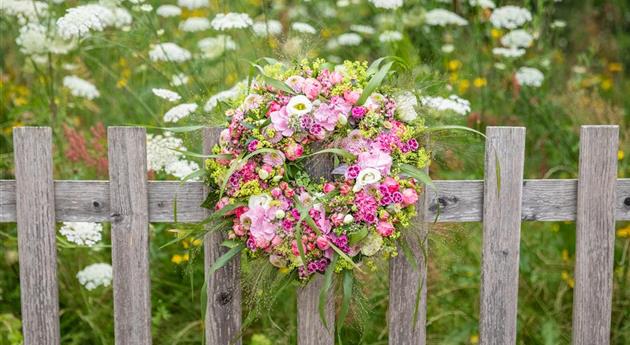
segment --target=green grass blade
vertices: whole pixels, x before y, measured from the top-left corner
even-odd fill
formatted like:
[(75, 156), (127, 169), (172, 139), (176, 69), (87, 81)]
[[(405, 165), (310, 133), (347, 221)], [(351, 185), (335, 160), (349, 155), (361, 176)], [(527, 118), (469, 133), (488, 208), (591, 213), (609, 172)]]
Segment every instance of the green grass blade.
[(393, 61), (386, 64), (382, 67), (379, 70), (370, 80), (366, 86), (357, 102), (358, 105), (362, 105), (367, 99), (381, 84), (387, 75), (394, 62)]
[(328, 298), (328, 294), (330, 289), (332, 285), (334, 271), (338, 257), (337, 255), (333, 255), (333, 257), (324, 275), (324, 284), (320, 290), (318, 307), (320, 318), (325, 328), (328, 328), (325, 311)]

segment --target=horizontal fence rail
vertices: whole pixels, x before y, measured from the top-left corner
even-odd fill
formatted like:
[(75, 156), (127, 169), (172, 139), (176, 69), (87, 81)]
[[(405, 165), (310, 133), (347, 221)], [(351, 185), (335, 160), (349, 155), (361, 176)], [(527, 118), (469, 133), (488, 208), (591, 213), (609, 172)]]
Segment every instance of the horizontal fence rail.
[[(426, 302), (426, 236), (433, 222), (483, 222), (483, 243), (479, 325), (482, 344), (514, 345), (516, 341), (521, 221), (576, 221), (576, 281), (573, 305), (572, 341), (574, 345), (588, 344), (609, 345), (615, 221), (630, 220), (630, 179), (617, 179), (618, 126), (583, 126), (580, 135), (579, 178), (570, 180), (523, 180), (525, 129), (521, 127), (487, 127), (484, 180), (436, 181), (418, 204), (418, 217), (411, 232), (419, 236), (412, 249), (419, 268), (414, 270), (406, 259), (399, 257), (390, 262), (390, 283), (397, 287), (389, 293), (389, 343), (393, 345), (426, 345)], [(202, 182), (147, 181), (145, 129), (136, 127), (110, 127), (108, 131), (110, 181), (53, 181), (51, 130), (47, 128), (14, 128), (14, 145), (16, 180), (0, 180), (0, 222), (17, 222), (24, 340), (25, 345), (60, 344), (55, 234), (55, 221), (111, 222), (115, 331), (116, 344), (151, 345), (151, 309), (148, 243), (150, 222), (174, 222), (176, 201), (178, 222), (200, 222), (212, 212), (200, 207), (208, 191)], [(210, 344), (241, 344), (241, 310), (240, 263), (236, 259), (212, 275), (206, 274), (207, 300), (204, 324), (206, 342)], [(298, 291), (298, 345), (333, 344), (335, 299), (330, 298), (324, 310), (330, 323), (327, 327), (320, 323), (317, 308), (320, 279), (313, 279), (310, 284)], [(206, 269), (226, 250), (220, 246), (223, 235), (216, 233), (205, 237), (204, 245)], [(215, 129), (205, 129), (203, 151), (207, 154), (220, 133)], [(309, 163), (310, 174), (325, 175), (327, 167), (325, 160)], [(419, 291), (420, 303), (414, 320), (414, 302)]]
[[(575, 221), (577, 212), (577, 179), (527, 179), (523, 181), (521, 220), (526, 221)], [(429, 205), (424, 218), (426, 222), (479, 222), (483, 220), (483, 180), (433, 180), (436, 190), (428, 189)], [(109, 181), (86, 181), (58, 180), (54, 183), (56, 221), (76, 221), (107, 222), (111, 220)], [(204, 186), (202, 182), (148, 181), (149, 222), (174, 222), (174, 201), (177, 200), (177, 221), (184, 223), (199, 222), (207, 217), (206, 210), (199, 206), (205, 198)], [(0, 180), (0, 222), (16, 222), (16, 188), (14, 180)], [(616, 221), (630, 220), (630, 179), (617, 179), (616, 184), (617, 195), (614, 202)]]

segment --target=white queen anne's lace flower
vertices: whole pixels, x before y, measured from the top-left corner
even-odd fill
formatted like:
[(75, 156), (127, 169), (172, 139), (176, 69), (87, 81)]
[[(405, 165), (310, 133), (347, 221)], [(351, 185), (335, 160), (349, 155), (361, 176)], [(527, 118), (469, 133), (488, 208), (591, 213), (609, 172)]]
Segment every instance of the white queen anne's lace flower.
[(489, 19), (493, 26), (498, 28), (515, 29), (532, 20), (532, 16), (529, 10), (524, 8), (510, 5), (498, 8), (494, 10)]
[(212, 21), (211, 24), (212, 28), (219, 31), (223, 31), (233, 29), (243, 29), (249, 27), (253, 25), (253, 21), (248, 14), (244, 13), (237, 13), (231, 12), (229, 13), (218, 13)]
[(257, 22), (253, 24), (252, 29), (257, 36), (261, 37), (265, 37), (269, 34), (273, 36), (281, 34), (283, 28), (281, 22), (276, 20), (269, 20), (265, 22)]
[(496, 7), (495, 3), (491, 0), (469, 0), (469, 4), (472, 6), (477, 6), (486, 9), (493, 9)]
[(178, 178), (182, 178), (199, 169), (198, 163), (188, 161), (183, 158), (183, 154), (174, 149), (186, 151), (181, 139), (173, 136), (171, 132), (165, 132), (165, 135), (157, 135), (147, 134), (147, 168), (151, 171), (158, 172), (163, 171)]
[(91, 247), (102, 239), (102, 233), (103, 229), (102, 224), (90, 222), (64, 222), (59, 232), (69, 241), (78, 245)]
[(522, 67), (515, 73), (515, 78), (519, 85), (523, 86), (538, 87), (542, 86), (544, 79), (544, 74), (539, 70), (535, 68), (527, 67)]
[(172, 102), (179, 101), (182, 97), (177, 93), (173, 91), (167, 89), (159, 88), (152, 88), (152, 93), (158, 97), (166, 100)]
[(70, 90), (70, 93), (74, 96), (87, 98), (87, 99), (91, 100), (100, 96), (98, 89), (90, 82), (76, 76), (66, 76), (63, 80), (63, 85)]
[(159, 61), (182, 62), (189, 60), (192, 56), (190, 52), (174, 43), (170, 42), (155, 45), (149, 52), (149, 56), (151, 60), (155, 62)]
[(50, 31), (42, 24), (34, 22), (29, 22), (19, 28), (19, 34), (15, 41), (20, 47), (20, 51), (27, 55), (44, 54), (48, 53), (59, 54), (65, 54), (75, 47), (74, 42), (65, 40), (58, 36), (54, 27), (52, 27)]
[(368, 35), (371, 35), (375, 33), (375, 31), (374, 27), (367, 25), (362, 25), (356, 24), (350, 26), (350, 30), (360, 33)]
[(208, 37), (198, 41), (197, 46), (201, 51), (204, 58), (210, 59), (214, 59), (220, 56), (227, 50), (236, 50), (237, 46), (236, 42), (229, 36), (225, 35), (219, 35), (215, 37)]
[(169, 164), (165, 166), (164, 171), (169, 174), (180, 179), (182, 179), (186, 177), (199, 169), (199, 165), (195, 162), (180, 159)]
[(418, 104), (416, 96), (410, 92), (404, 92), (396, 97), (396, 109), (398, 118), (405, 122), (409, 123), (416, 119), (418, 115), (415, 108), (416, 108)]
[(449, 111), (449, 110), (461, 115), (467, 115), (471, 110), (469, 101), (459, 97), (455, 95), (452, 95), (447, 98), (439, 97), (434, 97), (426, 96), (421, 98), (420, 101), (422, 105), (439, 111)]
[(208, 0), (178, 0), (178, 5), (185, 8), (190, 9), (194, 9), (206, 7), (210, 6)]
[(175, 86), (179, 86), (187, 84), (189, 81), (189, 77), (183, 73), (179, 73), (172, 76), (170, 81), (170, 85)]
[(40, 1), (18, 0), (2, 0), (0, 3), (0, 12), (5, 13), (8, 15), (14, 16), (18, 18), (21, 24), (24, 24), (28, 22), (39, 22), (40, 17), (44, 18), (48, 16), (48, 3)]
[(403, 4), (403, 0), (369, 0), (374, 6), (378, 8), (389, 9), (395, 9), (401, 7)]
[(196, 111), (198, 107), (198, 105), (194, 103), (184, 103), (173, 107), (165, 113), (163, 118), (165, 122), (176, 122), (183, 118), (188, 116)]
[(508, 48), (500, 47), (496, 47), (498, 48), (493, 48), (492, 51), (494, 55), (501, 56), (509, 58), (515, 58), (520, 57), (524, 55), (526, 51), (524, 49), (513, 47)]
[(159, 16), (164, 17), (173, 17), (180, 16), (182, 12), (181, 8), (177, 6), (173, 5), (170, 5), (166, 4), (168, 5), (163, 5), (159, 6), (156, 10), (156, 14)]
[(65, 15), (57, 20), (57, 29), (61, 36), (67, 39), (82, 37), (87, 35), (92, 31), (102, 31), (107, 27), (116, 22), (116, 17), (110, 8), (97, 4), (89, 4), (75, 7), (68, 9)]
[(362, 41), (362, 40), (361, 36), (355, 33), (346, 33), (337, 37), (337, 41), (339, 45), (346, 46), (355, 46), (359, 45)]
[(207, 18), (199, 17), (191, 17), (179, 23), (179, 28), (183, 31), (187, 32), (191, 32), (204, 31), (210, 29), (210, 22)]
[(302, 22), (294, 22), (291, 27), (292, 29), (301, 33), (314, 34), (318, 31), (314, 28), (314, 27), (309, 24)]
[(464, 26), (468, 24), (468, 21), (460, 16), (450, 11), (443, 9), (434, 9), (429, 11), (425, 15), (425, 21), (427, 25), (434, 26), (445, 26), (449, 25)]
[(236, 98), (240, 94), (243, 92), (246, 87), (247, 83), (246, 81), (241, 81), (235, 85), (231, 88), (227, 90), (222, 91), (210, 97), (204, 106), (204, 111), (210, 112), (216, 107), (218, 103)]
[(101, 286), (106, 287), (111, 285), (113, 273), (112, 266), (106, 263), (96, 263), (98, 264), (93, 264), (86, 267), (82, 270), (78, 272), (76, 276), (79, 282), (88, 290), (93, 290)]
[(397, 31), (385, 31), (379, 35), (379, 41), (385, 43), (390, 42), (394, 42), (402, 40), (403, 36), (401, 32)]
[(501, 38), (501, 44), (507, 47), (520, 48), (528, 48), (531, 44), (533, 40), (533, 36), (526, 31), (521, 29), (517, 29), (509, 32)]

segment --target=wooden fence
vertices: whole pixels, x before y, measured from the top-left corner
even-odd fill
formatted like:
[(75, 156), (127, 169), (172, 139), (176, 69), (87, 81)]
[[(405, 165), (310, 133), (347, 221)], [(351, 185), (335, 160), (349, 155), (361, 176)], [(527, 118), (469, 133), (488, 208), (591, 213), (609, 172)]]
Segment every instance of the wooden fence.
[[(429, 191), (421, 201), (415, 228), (424, 240), (431, 224), (438, 215), (437, 222), (483, 222), (483, 244), (480, 307), (480, 335), (482, 344), (516, 344), (516, 335), (520, 230), (522, 221), (577, 221), (575, 280), (573, 308), (573, 344), (608, 344), (610, 335), (615, 220), (630, 220), (630, 179), (617, 179), (618, 126), (582, 126), (581, 131), (579, 174), (578, 180), (523, 180), (525, 129), (520, 127), (487, 127), (485, 180), (452, 181), (434, 181), (437, 191)], [(55, 222), (68, 221), (111, 222), (114, 308), (116, 344), (151, 344), (151, 310), (149, 264), (149, 222), (170, 222), (174, 221), (173, 202), (177, 198), (178, 222), (199, 222), (207, 216), (208, 211), (199, 206), (207, 193), (201, 182), (147, 181), (145, 128), (113, 127), (108, 128), (109, 181), (53, 181), (51, 128), (14, 128), (15, 180), (0, 180), (0, 222), (17, 222), (23, 329), (25, 345), (60, 344)], [(426, 344), (426, 271), (424, 258), (417, 245), (415, 249), (420, 269), (415, 271), (402, 257), (394, 258), (390, 264), (390, 283), (397, 287), (389, 292), (389, 343), (393, 345)], [(239, 263), (237, 259), (206, 279), (208, 291), (205, 331), (207, 343), (221, 345), (231, 343), (241, 326), (241, 293), (239, 281)], [(321, 279), (315, 279), (298, 293), (298, 341), (300, 345), (334, 345), (333, 327), (324, 328), (317, 313), (318, 293)], [(226, 250), (220, 246), (221, 234), (211, 234), (205, 240), (205, 266), (210, 267), (213, 261)], [(217, 129), (205, 129), (203, 151), (208, 152), (219, 136)], [(412, 326), (414, 302), (419, 285), (423, 283), (419, 316), (416, 324)], [(334, 319), (334, 300), (330, 299), (327, 310), (328, 320)]]

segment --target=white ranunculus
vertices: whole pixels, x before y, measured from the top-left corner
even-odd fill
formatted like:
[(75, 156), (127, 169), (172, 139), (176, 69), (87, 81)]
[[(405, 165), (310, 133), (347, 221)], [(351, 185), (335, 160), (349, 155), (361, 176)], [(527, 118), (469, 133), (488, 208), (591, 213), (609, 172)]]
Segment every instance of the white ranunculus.
[(371, 168), (366, 168), (361, 170), (356, 180), (356, 182), (353, 188), (353, 192), (357, 192), (359, 191), (364, 187), (375, 183), (381, 180), (381, 173), (377, 169)]
[(302, 95), (298, 95), (291, 98), (287, 106), (287, 112), (291, 115), (295, 115), (300, 116), (310, 112), (313, 106), (310, 100), (306, 96)]
[(272, 197), (270, 195), (266, 194), (258, 194), (260, 195), (256, 195), (250, 196), (248, 203), (248, 206), (250, 209), (258, 207), (268, 207), (272, 201)]
[(416, 97), (413, 93), (409, 92), (404, 92), (396, 97), (397, 111), (398, 118), (403, 121), (409, 123), (415, 120), (418, 115), (415, 108), (418, 104)]

